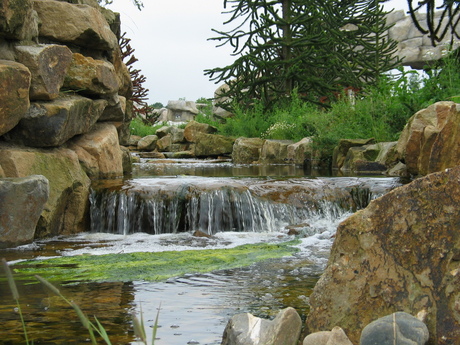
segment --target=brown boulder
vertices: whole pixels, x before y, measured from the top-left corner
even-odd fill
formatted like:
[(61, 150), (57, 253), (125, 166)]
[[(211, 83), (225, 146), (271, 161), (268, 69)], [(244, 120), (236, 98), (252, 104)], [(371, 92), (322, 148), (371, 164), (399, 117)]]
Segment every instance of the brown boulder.
[(0, 37), (4, 37), (11, 40), (30, 40), (38, 36), (38, 19), (35, 12), (33, 10), (33, 0), (5, 0), (0, 3)]
[(116, 36), (111, 30), (107, 22), (98, 9), (87, 5), (75, 5), (65, 2), (50, 0), (34, 0), (34, 8), (38, 14), (40, 21), (39, 35), (52, 41), (66, 43), (96, 50), (112, 51), (118, 48), (118, 42)]
[(263, 164), (285, 164), (289, 163), (288, 158), (288, 147), (295, 143), (288, 140), (265, 140), (264, 144), (261, 149), (260, 158), (259, 162)]
[(224, 155), (232, 153), (234, 141), (236, 141), (232, 138), (226, 137), (221, 135), (200, 133), (196, 133), (194, 138), (195, 142), (193, 152), (196, 157), (202, 157), (217, 156)]
[(31, 75), (28, 69), (23, 65), (12, 61), (0, 60), (0, 128), (0, 136), (6, 133), (16, 126), (24, 115), (25, 115), (30, 105), (29, 98), (29, 91), (31, 79)]
[(87, 218), (87, 213), (89, 205), (89, 189), (90, 181), (80, 165), (77, 155), (72, 151), (64, 148), (46, 150), (16, 147), (5, 143), (0, 143), (0, 164), (6, 177), (24, 177), (32, 175), (43, 175), (48, 179), (50, 188), (49, 198), (37, 224), (35, 237), (40, 238), (64, 234), (70, 234), (84, 231), (88, 229)]
[(368, 207), (356, 213), (340, 224), (326, 270), (316, 285), (310, 298), (311, 310), (306, 323), (309, 332), (327, 330), (337, 325), (343, 328), (353, 343), (357, 343), (362, 329), (373, 320), (397, 311), (404, 311), (412, 315), (425, 314), (430, 336), (430, 344), (456, 344), (460, 338), (460, 234), (458, 230), (460, 222), (458, 207), (460, 200), (460, 166), (443, 172), (431, 174), (396, 189), (370, 203)]
[(52, 45), (43, 45), (39, 46), (15, 46), (17, 61), (25, 65), (30, 71), (32, 75), (30, 90), (30, 100), (51, 100), (58, 97), (60, 89), (64, 82), (64, 78), (72, 59), (72, 52), (66, 46)]
[[(70, 67), (65, 78), (64, 85), (65, 88), (71, 90), (75, 90), (84, 95), (94, 96), (113, 95), (117, 93), (119, 86), (115, 70), (112, 64), (108, 62), (94, 59), (90, 57), (86, 57), (78, 53), (74, 53)], [(120, 102), (117, 98), (113, 105), (115, 105)]]
[(197, 134), (212, 134), (217, 132), (217, 128), (214, 127), (208, 124), (196, 122), (197, 121), (190, 121), (186, 126), (184, 130), (184, 135), (185, 139), (189, 142), (196, 142), (197, 138)]
[(232, 159), (235, 164), (250, 164), (258, 161), (260, 156), (260, 152), (264, 142), (264, 140), (259, 138), (245, 138), (241, 137), (236, 139), (233, 148)]
[(434, 172), (440, 171), (460, 164), (460, 104), (445, 101), (436, 103), (418, 112), (411, 118), (401, 134), (397, 146), (397, 150), (400, 160), (406, 164), (408, 171), (411, 175), (425, 175)]
[(118, 142), (118, 134), (114, 125), (106, 123), (100, 123), (95, 125), (91, 132), (80, 136), (74, 139), (69, 143), (69, 147), (77, 153), (79, 160), (88, 176), (93, 179), (102, 178), (113, 178), (123, 176), (123, 154)]

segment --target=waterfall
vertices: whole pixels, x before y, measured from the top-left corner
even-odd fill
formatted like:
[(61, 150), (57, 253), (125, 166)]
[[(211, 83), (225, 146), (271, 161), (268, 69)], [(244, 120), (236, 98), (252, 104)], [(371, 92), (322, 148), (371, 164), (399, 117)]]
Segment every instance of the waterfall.
[(320, 218), (333, 220), (339, 218), (348, 211), (366, 207), (369, 201), (388, 188), (388, 181), (377, 182), (370, 180), (350, 182), (339, 186), (335, 180), (328, 179), (324, 180), (270, 181), (253, 180), (249, 182), (244, 180), (209, 178), (170, 178), (152, 179), (135, 179), (118, 186), (107, 188), (96, 188), (92, 190), (90, 198), (91, 231), (126, 235), (141, 232), (151, 234), (159, 234), (185, 232), (199, 230), (209, 234), (226, 231), (241, 232), (267, 232), (278, 231), (287, 225), (315, 222)]

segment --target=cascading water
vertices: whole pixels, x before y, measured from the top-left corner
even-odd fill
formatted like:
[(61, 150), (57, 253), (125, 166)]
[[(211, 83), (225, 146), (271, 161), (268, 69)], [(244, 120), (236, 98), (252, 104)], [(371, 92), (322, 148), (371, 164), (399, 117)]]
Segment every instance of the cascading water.
[(353, 183), (336, 187), (334, 180), (320, 180), (308, 179), (269, 181), (258, 179), (246, 180), (242, 179), (194, 177), (166, 177), (162, 178), (135, 179), (115, 188), (103, 188), (93, 189), (91, 195), (91, 232), (105, 232), (125, 235), (135, 233), (160, 234), (186, 232), (198, 230), (211, 234), (228, 231), (243, 232), (268, 232), (279, 231), (283, 226), (308, 222), (319, 218), (331, 220), (340, 218), (344, 213), (354, 209), (364, 207), (377, 194), (372, 192), (369, 186)]
[[(247, 187), (233, 183), (232, 186), (224, 185), (218, 185), (207, 189), (197, 188), (193, 183), (177, 183), (174, 188), (161, 188), (165, 185), (158, 185), (154, 187), (125, 188), (120, 190), (93, 190), (90, 197), (91, 207), (91, 232), (107, 232), (119, 234), (129, 234), (139, 232), (154, 234), (173, 233), (200, 230), (209, 234), (224, 231), (238, 231), (251, 232), (274, 231), (287, 224), (295, 224), (307, 217), (308, 209), (303, 209), (287, 204), (273, 202), (254, 196)], [(163, 180), (161, 182), (172, 182)]]

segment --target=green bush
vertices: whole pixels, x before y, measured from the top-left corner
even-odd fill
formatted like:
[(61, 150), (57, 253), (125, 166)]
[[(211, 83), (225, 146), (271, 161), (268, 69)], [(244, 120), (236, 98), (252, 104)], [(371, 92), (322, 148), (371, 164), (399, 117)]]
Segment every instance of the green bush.
[(158, 129), (164, 125), (163, 123), (153, 126), (144, 124), (141, 119), (136, 118), (131, 121), (130, 126), (130, 131), (131, 135), (135, 135), (137, 136), (144, 137), (148, 135), (154, 135)]
[(290, 101), (281, 101), (269, 111), (265, 111), (260, 103), (256, 102), (250, 107), (244, 109), (238, 105), (234, 106), (234, 117), (229, 119), (224, 123), (219, 123), (208, 117), (198, 117), (197, 121), (202, 121), (216, 126), (221, 134), (236, 137), (259, 137), (267, 139), (284, 139), (297, 141), (305, 137), (311, 137), (316, 148), (326, 155), (330, 155), (340, 139), (374, 138), (378, 142), (397, 140), (408, 119), (416, 112), (438, 101), (445, 100), (460, 100), (460, 65), (457, 55), (451, 52), (441, 61), (437, 64), (432, 66), (424, 76), (418, 72), (401, 68), (394, 75), (382, 75), (377, 86), (364, 90), (357, 94), (352, 102), (344, 95), (330, 104), (330, 108), (325, 108), (318, 105), (304, 102), (295, 93), (290, 97)]

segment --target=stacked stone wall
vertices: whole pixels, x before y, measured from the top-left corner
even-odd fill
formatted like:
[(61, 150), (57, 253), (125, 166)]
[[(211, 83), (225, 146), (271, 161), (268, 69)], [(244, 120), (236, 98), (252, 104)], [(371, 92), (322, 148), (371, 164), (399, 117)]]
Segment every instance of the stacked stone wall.
[[(132, 83), (127, 67), (123, 62), (119, 44), (120, 22), (118, 14), (100, 7), (96, 0), (59, 1), (55, 0), (5, 0), (0, 5), (0, 182), (33, 175), (43, 175), (49, 182), (49, 196), (38, 221), (36, 233), (31, 238), (73, 233), (88, 229), (88, 193), (91, 179), (123, 176), (123, 161), (127, 153), (120, 145), (128, 142), (132, 108)], [(0, 223), (0, 247), (3, 234), (11, 230), (9, 225)], [(9, 236), (9, 245), (16, 242)]]

